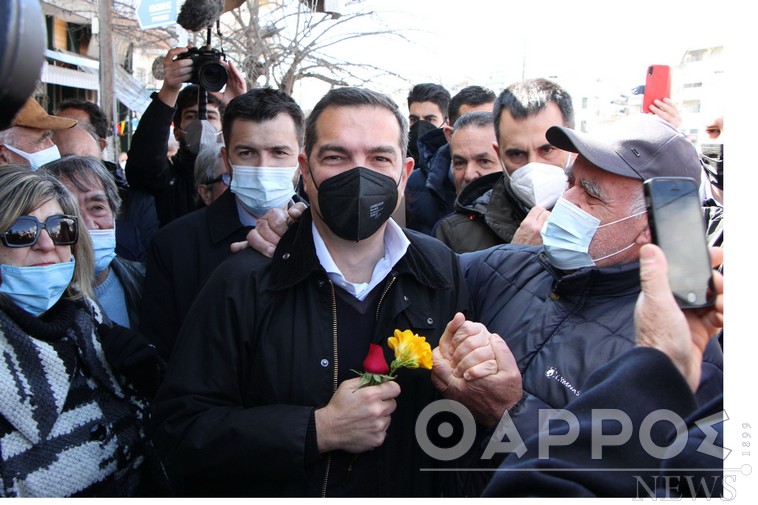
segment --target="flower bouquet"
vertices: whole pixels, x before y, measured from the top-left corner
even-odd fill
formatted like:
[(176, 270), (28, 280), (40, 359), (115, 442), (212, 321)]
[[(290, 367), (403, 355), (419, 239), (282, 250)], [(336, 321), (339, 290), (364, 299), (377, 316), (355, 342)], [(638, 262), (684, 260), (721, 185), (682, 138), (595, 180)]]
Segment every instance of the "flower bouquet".
[(432, 369), (432, 352), (430, 344), (426, 342), (426, 338), (418, 335), (409, 330), (402, 331), (395, 328), (394, 335), (388, 339), (388, 346), (395, 352), (395, 358), (388, 367), (384, 356), (384, 352), (381, 346), (374, 344), (369, 344), (369, 352), (363, 363), (365, 372), (352, 371), (362, 377), (358, 388), (377, 384), (396, 379), (395, 372), (402, 367), (411, 368), (417, 368)]

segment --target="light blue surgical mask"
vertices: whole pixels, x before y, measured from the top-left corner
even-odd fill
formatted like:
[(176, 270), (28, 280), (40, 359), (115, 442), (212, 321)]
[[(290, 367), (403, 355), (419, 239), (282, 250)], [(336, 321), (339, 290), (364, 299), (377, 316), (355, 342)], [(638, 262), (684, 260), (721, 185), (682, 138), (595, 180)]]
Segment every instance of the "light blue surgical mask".
[(75, 265), (75, 261), (73, 257), (71, 261), (42, 266), (31, 266), (21, 267), (2, 264), (0, 268), (1, 281), (0, 286), (0, 292), (6, 295), (19, 307), (35, 316), (39, 316), (57, 303), (68, 287), (73, 277)]
[(606, 227), (645, 214), (645, 211), (637, 213), (603, 225), (599, 224), (600, 220), (586, 212), (561, 196), (557, 201), (541, 232), (545, 252), (551, 264), (560, 270), (573, 270), (585, 267), (595, 266), (597, 262), (621, 253), (633, 247), (634, 243), (628, 245), (620, 250), (602, 257), (593, 259), (588, 252), (591, 241), (599, 228)]
[(298, 167), (257, 167), (232, 165), (232, 178), (230, 188), (245, 209), (256, 217), (262, 217), (270, 208), (284, 208), (295, 193), (293, 178)]
[(49, 162), (62, 158), (56, 144), (46, 149), (32, 153), (28, 153), (26, 152), (8, 145), (4, 144), (6, 148), (25, 159), (29, 162), (32, 171), (36, 170), (45, 164)]
[(95, 274), (98, 275), (108, 268), (110, 264), (116, 256), (115, 247), (116, 249), (116, 237), (115, 228), (109, 229), (98, 229), (88, 230), (92, 240), (94, 250), (95, 264)]

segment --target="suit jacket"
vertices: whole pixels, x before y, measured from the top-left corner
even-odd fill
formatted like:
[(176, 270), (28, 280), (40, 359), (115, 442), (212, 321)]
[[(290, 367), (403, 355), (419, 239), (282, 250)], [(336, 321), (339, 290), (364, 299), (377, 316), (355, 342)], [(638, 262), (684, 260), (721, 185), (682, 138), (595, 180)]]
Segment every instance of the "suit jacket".
[(240, 221), (234, 194), (228, 189), (218, 199), (209, 206), (197, 210), (180, 218), (161, 229), (155, 234), (149, 249), (140, 330), (157, 348), (162, 357), (168, 360), (181, 325), (195, 297), (207, 278), (222, 261), (232, 255), (230, 248), (231, 243), (245, 240), (250, 227), (243, 226)]

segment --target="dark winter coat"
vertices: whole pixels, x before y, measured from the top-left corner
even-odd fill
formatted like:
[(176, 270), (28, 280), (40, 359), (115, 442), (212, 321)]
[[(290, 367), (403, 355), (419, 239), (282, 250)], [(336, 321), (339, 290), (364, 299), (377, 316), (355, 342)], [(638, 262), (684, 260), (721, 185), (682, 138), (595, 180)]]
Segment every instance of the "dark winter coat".
[[(523, 377), (524, 400), (508, 412), (523, 439), (539, 431), (538, 419), (539, 409), (562, 408), (581, 395), (590, 373), (635, 346), (634, 308), (640, 292), (639, 262), (599, 268), (591, 267), (563, 274), (550, 265), (541, 247), (508, 244), (460, 256), (474, 306), (475, 317), (491, 331), (502, 336), (516, 359)], [(701, 383), (697, 393), (698, 401), (705, 401), (723, 392), (722, 354), (717, 342), (712, 340), (703, 358)]]
[[(494, 475), (483, 494), (487, 497), (537, 496), (542, 497), (589, 497), (664, 498), (733, 496), (735, 489), (724, 489), (723, 472), (723, 451), (707, 452), (703, 447), (723, 447), (723, 395), (718, 395), (699, 406), (683, 376), (665, 354), (653, 348), (639, 347), (625, 352), (588, 376), (582, 395), (565, 406), (576, 419), (577, 437), (573, 443), (566, 445), (553, 444), (547, 456), (540, 446), (540, 436), (536, 435), (525, 441), (525, 453), (519, 458), (514, 454), (508, 457)], [(623, 444), (609, 443), (598, 436), (599, 418), (619, 415), (601, 409), (612, 409), (629, 417), (629, 440)], [(687, 429), (681, 433), (668, 421), (657, 422), (645, 429), (643, 421), (655, 412), (664, 412), (684, 420)], [(643, 443), (643, 433), (665, 450), (662, 455), (650, 450), (650, 444)], [(556, 423), (549, 431), (552, 436), (565, 433), (565, 423)], [(593, 457), (593, 449), (600, 449), (602, 444), (602, 458)], [(685, 435), (686, 442), (680, 447), (674, 440)]]
[[(341, 493), (341, 487), (359, 483), (353, 493), (395, 496), (431, 496), (435, 491), (434, 481), (445, 476), (419, 470), (435, 463), (417, 446), (414, 428), (418, 413), (438, 396), (427, 369), (401, 369), (397, 375), (401, 391), (384, 446), (355, 457), (339, 450), (320, 456), (316, 443), (314, 411), (330, 402), (343, 371), (352, 376), (337, 343), (350, 335), (338, 335), (338, 315), (335, 303), (335, 287), (320, 264), (313, 244), (311, 212), (307, 212), (282, 238), (272, 261), (252, 250), (244, 250), (223, 263), (209, 279), (189, 313), (178, 340), (165, 379), (154, 403), (158, 427), (157, 442), (168, 468), (186, 495), (330, 496)], [(406, 231), (411, 245), (386, 280), (377, 310), (369, 315), (376, 322), (372, 341), (385, 347), (385, 356), (390, 362), (386, 340), (397, 329), (408, 329), (426, 337), (433, 349), (456, 310), (467, 312), (469, 300), (456, 255), (433, 238)], [(367, 479), (348, 482), (349, 476), (368, 463)]]
[[(514, 195), (511, 189), (509, 180), (501, 174), (488, 174), (474, 181), (463, 189), (456, 204), (456, 213), (445, 218), (438, 225), (435, 235), (459, 253), (473, 252), (497, 245), (510, 243), (523, 220), (530, 209)], [(485, 207), (472, 205), (479, 192), (483, 192), (488, 183), (492, 189), (490, 200)]]
[(210, 205), (184, 216), (160, 230), (154, 237), (149, 252), (146, 270), (144, 295), (140, 328), (142, 332), (157, 348), (161, 356), (168, 361), (181, 325), (204, 281), (221, 262), (233, 254), (230, 249), (232, 242), (244, 241), (250, 228), (241, 224), (234, 194), (228, 189)]

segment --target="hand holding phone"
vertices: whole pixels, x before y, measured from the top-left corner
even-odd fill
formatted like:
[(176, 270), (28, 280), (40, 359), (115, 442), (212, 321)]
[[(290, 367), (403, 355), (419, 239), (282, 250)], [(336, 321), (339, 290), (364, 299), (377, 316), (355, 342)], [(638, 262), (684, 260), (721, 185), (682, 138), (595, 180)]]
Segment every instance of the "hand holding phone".
[(654, 102), (654, 100), (662, 100), (665, 98), (670, 98), (671, 86), (671, 74), (669, 65), (650, 65), (647, 70), (645, 90), (644, 93), (642, 111), (645, 113), (650, 113), (650, 107)]
[(653, 242), (663, 250), (669, 266), (669, 282), (674, 296), (680, 308), (691, 308), (711, 306), (714, 302), (714, 294), (710, 256), (706, 241), (706, 230), (697, 183), (692, 179), (684, 177), (659, 177), (646, 180), (643, 184)]

